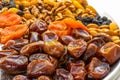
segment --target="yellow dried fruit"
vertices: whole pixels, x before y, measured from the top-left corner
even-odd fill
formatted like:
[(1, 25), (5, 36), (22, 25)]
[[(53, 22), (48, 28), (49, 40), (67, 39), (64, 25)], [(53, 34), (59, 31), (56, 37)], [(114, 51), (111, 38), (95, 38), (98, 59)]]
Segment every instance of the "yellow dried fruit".
[(27, 0), (22, 0), (21, 3), (22, 4), (26, 7), (29, 6), (31, 6), (30, 2), (26, 1)]
[(103, 29), (109, 29), (109, 25), (102, 25), (98, 28)]
[(71, 18), (75, 19), (74, 14), (68, 9), (66, 9), (63, 14)]
[(86, 11), (91, 13), (95, 13), (96, 15), (96, 11), (92, 6), (88, 5), (86, 7)]
[(118, 44), (119, 46), (120, 44), (120, 40), (115, 40), (114, 43)]
[(55, 0), (43, 0), (43, 2), (48, 4), (51, 5), (55, 5), (56, 4)]
[(97, 31), (97, 28), (88, 28), (89, 31)]
[(76, 8), (82, 9), (84, 11), (85, 10), (83, 6), (76, 0), (72, 0), (73, 4)]
[(88, 24), (87, 27), (90, 28), (98, 28), (100, 27), (96, 24), (90, 23), (92, 24)]
[(17, 8), (11, 8), (7, 11), (15, 13), (19, 11)]
[(114, 30), (114, 34), (116, 35), (120, 35), (120, 30), (119, 29), (115, 29), (117, 30)]
[(98, 32), (96, 31), (90, 30), (92, 31), (89, 31), (92, 36), (94, 36), (98, 34)]
[(26, 19), (30, 19), (34, 17), (32, 14), (28, 13), (27, 13), (22, 16)]
[(118, 36), (113, 36), (111, 37), (112, 41), (115, 41), (120, 39)]
[(110, 23), (109, 27), (111, 31), (117, 30), (118, 29), (118, 25), (114, 22)]

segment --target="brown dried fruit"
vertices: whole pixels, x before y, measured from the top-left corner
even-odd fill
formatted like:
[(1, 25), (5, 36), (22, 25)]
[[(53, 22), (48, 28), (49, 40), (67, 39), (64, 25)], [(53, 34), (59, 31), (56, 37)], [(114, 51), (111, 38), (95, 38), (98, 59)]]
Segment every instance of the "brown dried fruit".
[(55, 80), (74, 80), (74, 79), (71, 73), (70, 72), (66, 70), (61, 68), (62, 69), (57, 69), (55, 75)]
[(45, 42), (44, 49), (44, 51), (50, 55), (51, 55), (58, 58), (62, 56), (64, 54), (65, 50), (64, 46), (59, 42), (57, 41), (48, 41), (50, 42)]
[(0, 68), (1, 68), (7, 73), (12, 74), (16, 74), (24, 72), (26, 69), (28, 64), (28, 60), (27, 57), (20, 55), (9, 55), (11, 56), (4, 57), (0, 59)]
[(99, 52), (100, 54), (101, 55), (106, 58), (109, 63), (111, 64), (115, 63), (119, 58), (120, 60), (120, 46), (112, 42), (110, 42), (106, 43), (103, 47), (102, 46)]
[(53, 80), (47, 76), (43, 75), (41, 76), (39, 76), (37, 80)]
[(109, 64), (108, 64), (104, 62), (102, 62), (98, 59), (94, 57), (94, 59), (93, 57), (90, 63), (89, 62), (88, 71), (88, 76), (96, 79), (100, 79), (104, 77), (109, 73), (110, 69), (110, 68)]
[(54, 64), (47, 60), (43, 59), (37, 59), (39, 60), (34, 60), (28, 64), (27, 69), (27, 73), (29, 77), (37, 77), (41, 75), (51, 75), (55, 70), (56, 66)]
[(42, 35), (43, 42), (44, 41), (49, 41), (54, 40), (58, 40), (58, 37), (56, 33), (52, 31), (46, 30), (48, 31), (45, 31)]
[(21, 54), (27, 56), (29, 56), (34, 53), (41, 50), (41, 49), (44, 45), (44, 42), (42, 41), (37, 41), (39, 42), (34, 42), (26, 45), (23, 47), (22, 48), (20, 51)]
[(26, 77), (28, 76), (21, 75), (17, 75), (11, 80), (30, 80)]
[(75, 40), (75, 41), (69, 43), (68, 46), (68, 50), (69, 52), (73, 57), (78, 58), (83, 54), (87, 47), (87, 44), (84, 40), (80, 39), (79, 40)]
[(85, 68), (85, 63), (83, 61), (79, 61), (81, 62), (71, 63), (69, 65), (69, 69), (71, 74), (73, 75), (74, 79), (75, 80), (85, 80), (85, 77), (87, 72)]

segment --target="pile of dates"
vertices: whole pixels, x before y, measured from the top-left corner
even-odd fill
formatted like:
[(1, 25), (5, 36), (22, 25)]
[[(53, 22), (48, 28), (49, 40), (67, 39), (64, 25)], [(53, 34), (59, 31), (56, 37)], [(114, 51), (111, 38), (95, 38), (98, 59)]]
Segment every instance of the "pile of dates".
[[(7, 74), (12, 77), (10, 80), (92, 80), (96, 80), (104, 78), (110, 71), (110, 66), (112, 66), (119, 58), (120, 60), (120, 46), (112, 41), (111, 37), (105, 33), (99, 33), (96, 35), (91, 37), (91, 36), (87, 31), (80, 29), (73, 29), (72, 32), (71, 36), (66, 36), (58, 37), (55, 32), (47, 30), (47, 24), (43, 21), (38, 21), (33, 23), (30, 27), (29, 32), (20, 39), (13, 40), (9, 40), (3, 47), (2, 45), (2, 49), (0, 52), (0, 68)], [(0, 80), (9, 80), (8, 78), (3, 77), (4, 75), (2, 77), (3, 79)]]

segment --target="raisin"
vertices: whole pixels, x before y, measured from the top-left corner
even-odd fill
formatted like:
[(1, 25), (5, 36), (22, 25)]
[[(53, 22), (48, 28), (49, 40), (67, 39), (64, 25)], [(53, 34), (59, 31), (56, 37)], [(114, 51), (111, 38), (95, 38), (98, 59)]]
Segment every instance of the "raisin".
[(22, 11), (18, 11), (17, 14), (21, 16), (25, 15), (24, 14), (24, 12)]
[(24, 10), (24, 6), (21, 4), (20, 3), (19, 8), (22, 12)]

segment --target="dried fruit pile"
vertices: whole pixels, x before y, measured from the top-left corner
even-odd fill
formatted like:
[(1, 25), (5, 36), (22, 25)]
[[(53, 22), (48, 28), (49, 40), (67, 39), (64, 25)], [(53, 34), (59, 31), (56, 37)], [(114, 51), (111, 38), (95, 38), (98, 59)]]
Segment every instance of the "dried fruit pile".
[(105, 16), (101, 17), (92, 6), (89, 5), (86, 0), (2, 0), (0, 3), (0, 41), (3, 45), (0, 51), (0, 68), (6, 73), (2, 74), (2, 80), (7, 80), (5, 79), (12, 80), (96, 80), (104, 78), (110, 71), (112, 65), (120, 59), (120, 31), (117, 24), (106, 17)]

